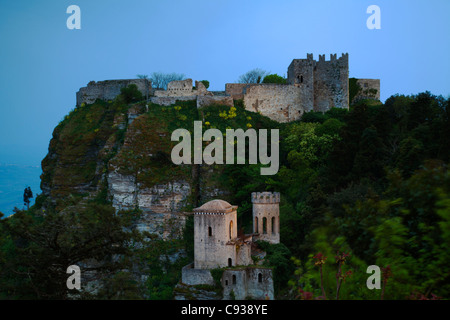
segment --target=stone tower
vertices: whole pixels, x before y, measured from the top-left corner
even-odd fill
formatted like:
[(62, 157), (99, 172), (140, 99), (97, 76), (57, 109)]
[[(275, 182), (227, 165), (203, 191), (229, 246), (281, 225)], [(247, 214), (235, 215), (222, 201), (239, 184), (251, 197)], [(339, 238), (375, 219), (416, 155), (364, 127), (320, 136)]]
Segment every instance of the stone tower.
[(348, 53), (344, 53), (339, 59), (336, 54), (330, 54), (330, 61), (325, 61), (325, 55), (319, 55), (319, 61), (315, 62), (314, 71), (314, 110), (316, 111), (325, 112), (333, 107), (340, 108), (348, 108), (349, 104), (349, 72)]
[(222, 200), (213, 200), (206, 203), (200, 207), (193, 210), (194, 214), (194, 269), (211, 269), (221, 267), (235, 266), (237, 256), (234, 242), (237, 237), (237, 206), (233, 206), (227, 202)]
[(324, 112), (333, 107), (342, 108), (348, 108), (349, 104), (349, 79), (349, 57), (348, 53), (344, 53), (341, 57), (337, 58), (337, 54), (330, 54), (330, 61), (326, 61), (325, 55), (319, 55), (319, 61), (315, 61), (312, 54), (307, 54), (307, 59), (294, 59), (288, 67), (288, 84), (298, 86), (301, 91), (301, 101), (304, 111), (307, 112), (312, 110), (317, 111)]
[(267, 241), (271, 243), (280, 243), (279, 216), (279, 212), (280, 194), (277, 192), (255, 192), (252, 193), (253, 213), (253, 229), (256, 239)]
[(307, 54), (307, 59), (294, 59), (291, 63), (288, 68), (288, 76), (287, 80), (289, 85), (294, 85), (300, 88), (301, 102), (305, 113), (313, 110), (314, 106), (314, 68), (315, 62), (313, 59), (313, 54)]

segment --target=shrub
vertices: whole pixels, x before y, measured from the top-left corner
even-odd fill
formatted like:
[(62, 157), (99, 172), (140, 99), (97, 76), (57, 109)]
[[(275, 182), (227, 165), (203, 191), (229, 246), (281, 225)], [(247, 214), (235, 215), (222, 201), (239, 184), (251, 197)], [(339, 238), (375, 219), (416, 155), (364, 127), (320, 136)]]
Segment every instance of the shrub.
[(143, 100), (143, 97), (141, 92), (140, 92), (135, 84), (131, 84), (126, 88), (122, 88), (121, 90), (121, 94), (124, 99), (126, 103), (130, 103), (139, 101)]
[(205, 88), (208, 89), (210, 85), (210, 82), (207, 80), (201, 80), (203, 81), (199, 81), (204, 84)]
[(269, 83), (274, 84), (285, 84), (287, 83), (287, 79), (283, 77), (276, 74), (272, 74), (265, 76), (262, 82), (262, 83), (269, 84)]

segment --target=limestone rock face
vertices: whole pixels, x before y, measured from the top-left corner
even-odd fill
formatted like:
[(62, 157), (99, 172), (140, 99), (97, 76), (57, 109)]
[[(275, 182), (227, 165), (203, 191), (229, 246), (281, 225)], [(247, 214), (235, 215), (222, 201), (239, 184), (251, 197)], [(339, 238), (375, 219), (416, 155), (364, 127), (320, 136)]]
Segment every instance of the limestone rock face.
[(108, 177), (109, 191), (113, 205), (117, 210), (138, 208), (142, 210), (144, 214), (141, 220), (137, 223), (137, 228), (142, 231), (146, 231), (157, 235), (163, 239), (181, 238), (182, 230), (185, 224), (186, 216), (184, 215), (183, 208), (191, 191), (191, 187), (189, 183), (185, 181), (175, 181), (164, 184), (156, 185), (150, 188), (141, 188), (134, 177), (120, 174), (116, 172), (109, 172)]
[(171, 239), (180, 238), (186, 221), (184, 210), (192, 191), (192, 181), (190, 181), (190, 168), (175, 167), (170, 160), (170, 132), (166, 123), (155, 117), (148, 116), (145, 105), (134, 105), (126, 109), (116, 106), (111, 102), (98, 102), (91, 105), (80, 106), (73, 111), (55, 128), (47, 156), (42, 162), (43, 174), (40, 179), (43, 193), (55, 204), (58, 210), (63, 210), (69, 206), (83, 205), (102, 194), (105, 200), (110, 201), (115, 210), (131, 210), (138, 207), (144, 213), (136, 226), (139, 230), (147, 231), (163, 239)]

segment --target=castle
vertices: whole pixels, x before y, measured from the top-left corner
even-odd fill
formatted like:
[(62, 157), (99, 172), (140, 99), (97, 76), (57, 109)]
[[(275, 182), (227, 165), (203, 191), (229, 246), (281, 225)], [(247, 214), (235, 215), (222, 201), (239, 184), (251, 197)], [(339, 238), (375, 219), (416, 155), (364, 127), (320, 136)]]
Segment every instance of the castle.
[(257, 240), (263, 240), (274, 244), (280, 242), (279, 227), (279, 212), (280, 194), (275, 192), (253, 192), (252, 196), (253, 210), (253, 233), (238, 235), (237, 228), (237, 206), (234, 206), (223, 200), (212, 200), (193, 210), (194, 218), (194, 262), (182, 268), (182, 283), (186, 285), (215, 285), (211, 273), (211, 269), (224, 268), (221, 280), (224, 299), (229, 298), (233, 293), (236, 299), (242, 300), (246, 298), (261, 299), (274, 299), (273, 277), (271, 268), (255, 265), (252, 256), (257, 255), (252, 244)]
[(198, 108), (213, 104), (233, 106), (235, 100), (243, 100), (245, 108), (250, 111), (257, 112), (279, 122), (287, 122), (299, 120), (304, 113), (312, 110), (324, 112), (333, 107), (340, 108), (348, 108), (352, 101), (367, 98), (380, 100), (380, 79), (357, 79), (358, 86), (362, 89), (353, 100), (349, 102), (349, 56), (346, 52), (339, 59), (336, 54), (331, 54), (329, 62), (325, 59), (325, 55), (319, 55), (319, 61), (314, 60), (312, 54), (307, 54), (307, 59), (294, 59), (288, 67), (286, 84), (257, 84), (227, 83), (224, 91), (208, 91), (202, 82), (196, 81), (194, 87), (192, 79), (170, 82), (166, 90), (158, 90), (152, 89), (151, 82), (144, 79), (92, 81), (77, 92), (77, 107), (83, 103), (92, 104), (96, 99), (109, 100), (113, 99), (120, 94), (120, 89), (134, 83), (145, 97), (150, 92), (149, 100), (153, 103), (168, 106), (174, 104), (178, 101), (196, 101)]

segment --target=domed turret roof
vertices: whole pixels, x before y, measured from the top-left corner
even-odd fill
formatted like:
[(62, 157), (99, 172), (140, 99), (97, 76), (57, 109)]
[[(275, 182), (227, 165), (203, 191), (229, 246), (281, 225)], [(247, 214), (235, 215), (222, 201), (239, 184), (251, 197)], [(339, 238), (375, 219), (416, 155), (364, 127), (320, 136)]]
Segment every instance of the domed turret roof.
[(200, 207), (193, 210), (196, 213), (228, 213), (233, 211), (237, 209), (237, 206), (234, 206), (227, 202), (227, 201), (215, 199), (204, 204)]

